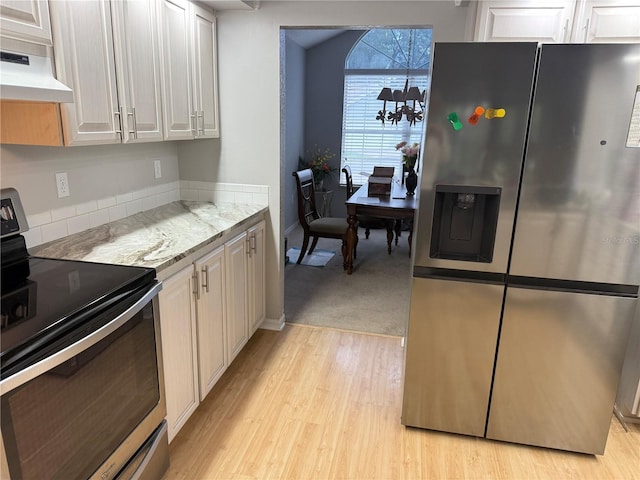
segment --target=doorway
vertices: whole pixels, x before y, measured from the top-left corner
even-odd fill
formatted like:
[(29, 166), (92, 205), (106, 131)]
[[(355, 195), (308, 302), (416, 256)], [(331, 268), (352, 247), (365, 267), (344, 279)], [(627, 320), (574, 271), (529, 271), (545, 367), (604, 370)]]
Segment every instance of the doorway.
[[(283, 155), (283, 176), (286, 250), (301, 246), (302, 232), (297, 220), (297, 197), (292, 172), (301, 168), (300, 160), (309, 148), (328, 149), (336, 154), (333, 165), (334, 173), (324, 183), (324, 189), (332, 193), (328, 211), (331, 216), (346, 218), (344, 179), (340, 173), (340, 155), (342, 144), (343, 93), (345, 60), (355, 43), (369, 30), (355, 28), (282, 28), (281, 33), (281, 56), (284, 60), (282, 75), (283, 118), (281, 128)], [(353, 275), (349, 276), (343, 271), (340, 241), (321, 239), (316, 248), (336, 253), (325, 267), (314, 267), (294, 264), (298, 260), (290, 255), (285, 266), (285, 315), (287, 322), (302, 323), (375, 333), (404, 336), (409, 308), (410, 282), (410, 261), (407, 240), (408, 232), (404, 232), (397, 246), (393, 246), (392, 255), (387, 254), (386, 230), (372, 230), (369, 239), (365, 239), (364, 232), (359, 232), (358, 261)]]

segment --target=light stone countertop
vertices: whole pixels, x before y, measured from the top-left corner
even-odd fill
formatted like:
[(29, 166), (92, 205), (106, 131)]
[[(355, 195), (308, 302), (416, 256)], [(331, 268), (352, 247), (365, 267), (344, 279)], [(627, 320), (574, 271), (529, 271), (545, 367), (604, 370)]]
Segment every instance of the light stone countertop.
[(242, 224), (246, 223), (267, 211), (268, 207), (261, 205), (226, 203), (216, 204), (204, 202), (177, 201), (75, 234), (29, 249), (31, 255), (43, 257), (147, 267), (155, 268), (159, 272), (220, 238)]

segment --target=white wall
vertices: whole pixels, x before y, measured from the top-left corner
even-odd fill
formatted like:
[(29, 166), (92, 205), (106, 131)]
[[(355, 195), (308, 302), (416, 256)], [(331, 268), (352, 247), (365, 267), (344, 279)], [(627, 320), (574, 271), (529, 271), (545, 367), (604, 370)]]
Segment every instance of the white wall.
[[(10, 145), (2, 145), (0, 148), (1, 186), (17, 188), (27, 216), (51, 210), (102, 198), (120, 195), (156, 185), (178, 181), (178, 162), (176, 141), (130, 145), (67, 147), (45, 147)], [(57, 198), (55, 172), (67, 172), (70, 190), (70, 197)], [(154, 160), (161, 160), (162, 178), (154, 179)]]
[(278, 318), (284, 313), (284, 212), (281, 187), (285, 181), (285, 168), (281, 163), (283, 146), (281, 140), (280, 122), (281, 118), (280, 27), (325, 26), (392, 26), (433, 25), (435, 41), (463, 41), (468, 27), (467, 12), (476, 6), (455, 7), (453, 0), (417, 2), (346, 1), (336, 2), (263, 2), (258, 11), (223, 11), (218, 14), (218, 59), (220, 90), (220, 118), (221, 132), (218, 182), (265, 184), (269, 186), (270, 223), (267, 238), (267, 318)]
[[(112, 221), (179, 199), (180, 189), (178, 170), (177, 147), (175, 141), (132, 145), (118, 145), (64, 148), (6, 145), (0, 146), (1, 188), (12, 187), (19, 192), (30, 229), (24, 235), (29, 248)], [(58, 199), (55, 178), (55, 172), (67, 172), (70, 195)], [(154, 173), (154, 160), (160, 160), (162, 176), (156, 180)]]
[(199, 139), (193, 141), (189, 140), (176, 142), (179, 161), (179, 173), (180, 179), (184, 180), (214, 182), (217, 180), (220, 161), (220, 139)]

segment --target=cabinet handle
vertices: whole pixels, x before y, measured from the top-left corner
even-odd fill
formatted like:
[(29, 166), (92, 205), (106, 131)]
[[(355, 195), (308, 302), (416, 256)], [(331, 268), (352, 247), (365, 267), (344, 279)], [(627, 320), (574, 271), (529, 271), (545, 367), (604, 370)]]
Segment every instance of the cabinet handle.
[(115, 109), (114, 114), (117, 124), (115, 129), (115, 133), (120, 134), (121, 141), (123, 138), (122, 117), (122, 107), (118, 107), (120, 108)]
[[(203, 137), (205, 133), (204, 120), (204, 111), (201, 111), (197, 113), (197, 118), (202, 118), (202, 128), (199, 128), (199, 135), (201, 134)], [(200, 122), (197, 122), (197, 126), (198, 126)]]
[(127, 115), (132, 117), (132, 120), (133, 130), (129, 130), (129, 133), (134, 135), (135, 140), (136, 139), (138, 138), (137, 129), (137, 123), (136, 116), (135, 107), (132, 107), (132, 109), (131, 113), (127, 113)]
[(253, 233), (250, 238), (250, 247), (253, 252), (256, 253), (256, 249), (257, 241), (255, 233)]
[[(197, 136), (197, 116), (194, 111), (190, 116), (190, 126), (194, 136)], [(194, 123), (195, 121), (195, 125), (194, 127)]]
[(584, 37), (584, 43), (587, 43), (588, 38), (589, 24), (590, 19), (588, 18), (587, 17), (586, 23), (584, 27), (585, 32)]
[(200, 299), (199, 280), (199, 271), (195, 270), (193, 274), (193, 279), (194, 289), (193, 293), (198, 301)]
[[(202, 268), (202, 279), (203, 283), (202, 284), (203, 290), (204, 288), (208, 294), (209, 292), (209, 270), (208, 266), (206, 266)], [(206, 278), (206, 283), (205, 281)]]
[(563, 38), (563, 42), (566, 43), (567, 41), (568, 27), (569, 23), (569, 19), (566, 19), (565, 21)]

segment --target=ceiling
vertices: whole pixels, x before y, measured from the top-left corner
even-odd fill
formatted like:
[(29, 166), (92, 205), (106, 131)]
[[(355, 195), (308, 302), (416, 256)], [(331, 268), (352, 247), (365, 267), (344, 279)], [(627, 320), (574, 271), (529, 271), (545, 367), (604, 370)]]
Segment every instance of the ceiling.
[(250, 10), (259, 8), (260, 0), (196, 0), (200, 3), (208, 6), (216, 10)]
[(346, 30), (337, 28), (333, 29), (320, 29), (307, 28), (303, 29), (285, 29), (286, 36), (305, 49), (308, 49), (344, 32)]
[[(302, 28), (298, 29), (286, 29), (286, 36), (305, 49), (311, 48), (327, 40), (344, 32), (344, 29), (336, 28)], [(196, 0), (200, 3), (219, 11), (228, 10), (256, 10), (260, 8), (261, 2), (266, 0)]]

